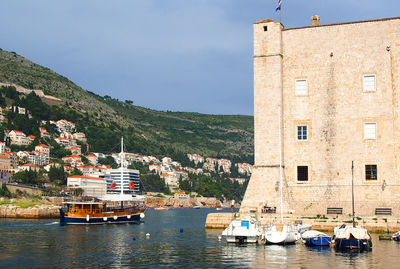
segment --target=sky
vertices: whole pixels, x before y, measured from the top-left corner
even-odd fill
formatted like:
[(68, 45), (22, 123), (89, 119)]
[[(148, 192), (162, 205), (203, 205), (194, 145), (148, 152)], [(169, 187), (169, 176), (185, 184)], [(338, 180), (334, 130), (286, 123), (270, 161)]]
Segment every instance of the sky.
[[(131, 100), (137, 105), (157, 110), (195, 112), (211, 114), (230, 114), (253, 115), (253, 22), (267, 18), (279, 20), (279, 12), (274, 11), (279, 0), (85, 0), (2, 0), (0, 20), (0, 48), (17, 53), (68, 78), (83, 88), (103, 96), (109, 95), (122, 101)], [(306, 1), (282, 0), (282, 22), (286, 28), (311, 25), (310, 16), (317, 14), (321, 16), (320, 24), (384, 18), (400, 16), (400, 1), (388, 0), (310, 0)]]

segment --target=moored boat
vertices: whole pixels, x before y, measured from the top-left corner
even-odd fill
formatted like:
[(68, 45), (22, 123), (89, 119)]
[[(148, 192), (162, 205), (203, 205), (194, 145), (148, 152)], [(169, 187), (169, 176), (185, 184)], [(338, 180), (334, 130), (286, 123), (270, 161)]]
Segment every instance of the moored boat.
[(400, 231), (397, 232), (392, 235), (392, 239), (395, 241), (400, 241)]
[(221, 207), (216, 207), (216, 210), (219, 211), (223, 210), (223, 208)]
[(244, 217), (246, 218), (232, 220), (228, 227), (222, 232), (222, 236), (226, 238), (227, 243), (234, 243), (241, 244), (252, 243), (256, 243), (260, 233), (258, 222), (253, 218), (249, 216)]
[(318, 231), (312, 230), (308, 231), (307, 231), (302, 234), (302, 238), (306, 246), (329, 246), (332, 240), (332, 238), (326, 234)]
[(364, 228), (356, 226), (355, 218), (354, 193), (354, 164), (352, 160), (351, 172), (352, 176), (351, 180), (352, 186), (352, 226), (347, 226), (344, 224), (339, 227), (334, 227), (334, 235), (333, 237), (335, 245), (335, 250), (350, 250), (354, 249), (365, 250), (372, 250), (372, 242), (371, 237), (367, 230)]
[(351, 226), (346, 226), (344, 223), (342, 226), (334, 228), (334, 234), (335, 250), (347, 249), (351, 249), (370, 250), (372, 247), (372, 242), (371, 237), (367, 230), (361, 227)]
[(294, 244), (298, 238), (297, 237), (297, 230), (295, 225), (290, 225), (282, 224), (280, 225), (272, 225), (265, 227), (265, 231), (263, 234), (264, 239), (266, 244), (276, 244), (283, 245)]
[(196, 205), (197, 206), (193, 206), (193, 209), (200, 209), (200, 206)]

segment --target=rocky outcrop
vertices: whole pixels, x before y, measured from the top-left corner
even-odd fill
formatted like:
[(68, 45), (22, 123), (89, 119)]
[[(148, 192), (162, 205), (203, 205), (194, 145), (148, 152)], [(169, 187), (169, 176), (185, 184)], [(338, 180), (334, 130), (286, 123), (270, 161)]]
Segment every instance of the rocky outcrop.
[[(49, 201), (44, 199), (39, 201), (33, 201), (25, 198), (19, 199), (11, 199), (9, 200), (5, 198), (0, 198), (0, 218), (25, 218), (23, 219), (59, 218), (59, 210), (60, 206), (56, 206)], [(21, 207), (19, 203), (25, 203), (25, 205)], [(27, 206), (30, 207), (25, 208), (28, 202), (32, 204)]]
[(146, 198), (146, 200), (147, 206), (151, 208), (161, 207), (182, 208), (190, 208), (194, 206), (199, 206), (203, 208), (212, 208), (219, 207), (221, 206), (221, 202), (215, 198), (201, 197), (187, 198), (161, 197), (150, 197), (150, 196)]

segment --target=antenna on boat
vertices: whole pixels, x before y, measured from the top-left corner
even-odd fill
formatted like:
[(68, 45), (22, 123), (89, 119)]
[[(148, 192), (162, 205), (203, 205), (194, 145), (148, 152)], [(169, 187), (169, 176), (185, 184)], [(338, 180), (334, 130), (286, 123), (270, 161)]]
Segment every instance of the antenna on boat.
[(354, 179), (353, 180), (354, 176), (354, 161), (352, 161), (352, 168), (351, 166), (352, 172), (352, 219), (353, 227), (355, 227), (355, 218), (354, 201), (354, 181), (353, 183)]
[(279, 147), (279, 167), (280, 185), (280, 203), (281, 219), (282, 225), (283, 223), (283, 201), (282, 178), (283, 174), (282, 167), (282, 146), (281, 127), (281, 108), (279, 104), (278, 107), (278, 114), (279, 118), (278, 123)]
[(121, 178), (121, 195), (123, 195), (124, 178), (124, 172), (123, 174), (124, 164), (124, 158), (125, 160), (124, 156), (123, 141), (123, 135), (121, 138), (121, 147), (120, 160), (121, 166), (120, 168), (121, 172), (121, 176), (120, 174)]

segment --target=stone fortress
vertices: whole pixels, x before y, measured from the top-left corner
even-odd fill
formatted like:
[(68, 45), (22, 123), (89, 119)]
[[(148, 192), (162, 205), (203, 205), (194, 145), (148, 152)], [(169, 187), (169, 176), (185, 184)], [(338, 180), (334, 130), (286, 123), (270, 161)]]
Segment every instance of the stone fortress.
[(396, 217), (400, 215), (400, 54), (400, 18), (392, 18), (320, 25), (318, 15), (312, 17), (312, 26), (285, 29), (281, 23), (268, 19), (254, 23), (254, 94), (255, 166), (240, 210), (244, 213), (260, 213), (265, 205), (280, 210), (280, 147), (282, 147), (282, 156), (284, 213), (302, 216), (313, 216), (333, 213), (347, 215), (352, 213), (352, 178), (354, 178), (355, 208), (356, 215), (367, 216), (386, 214)]

